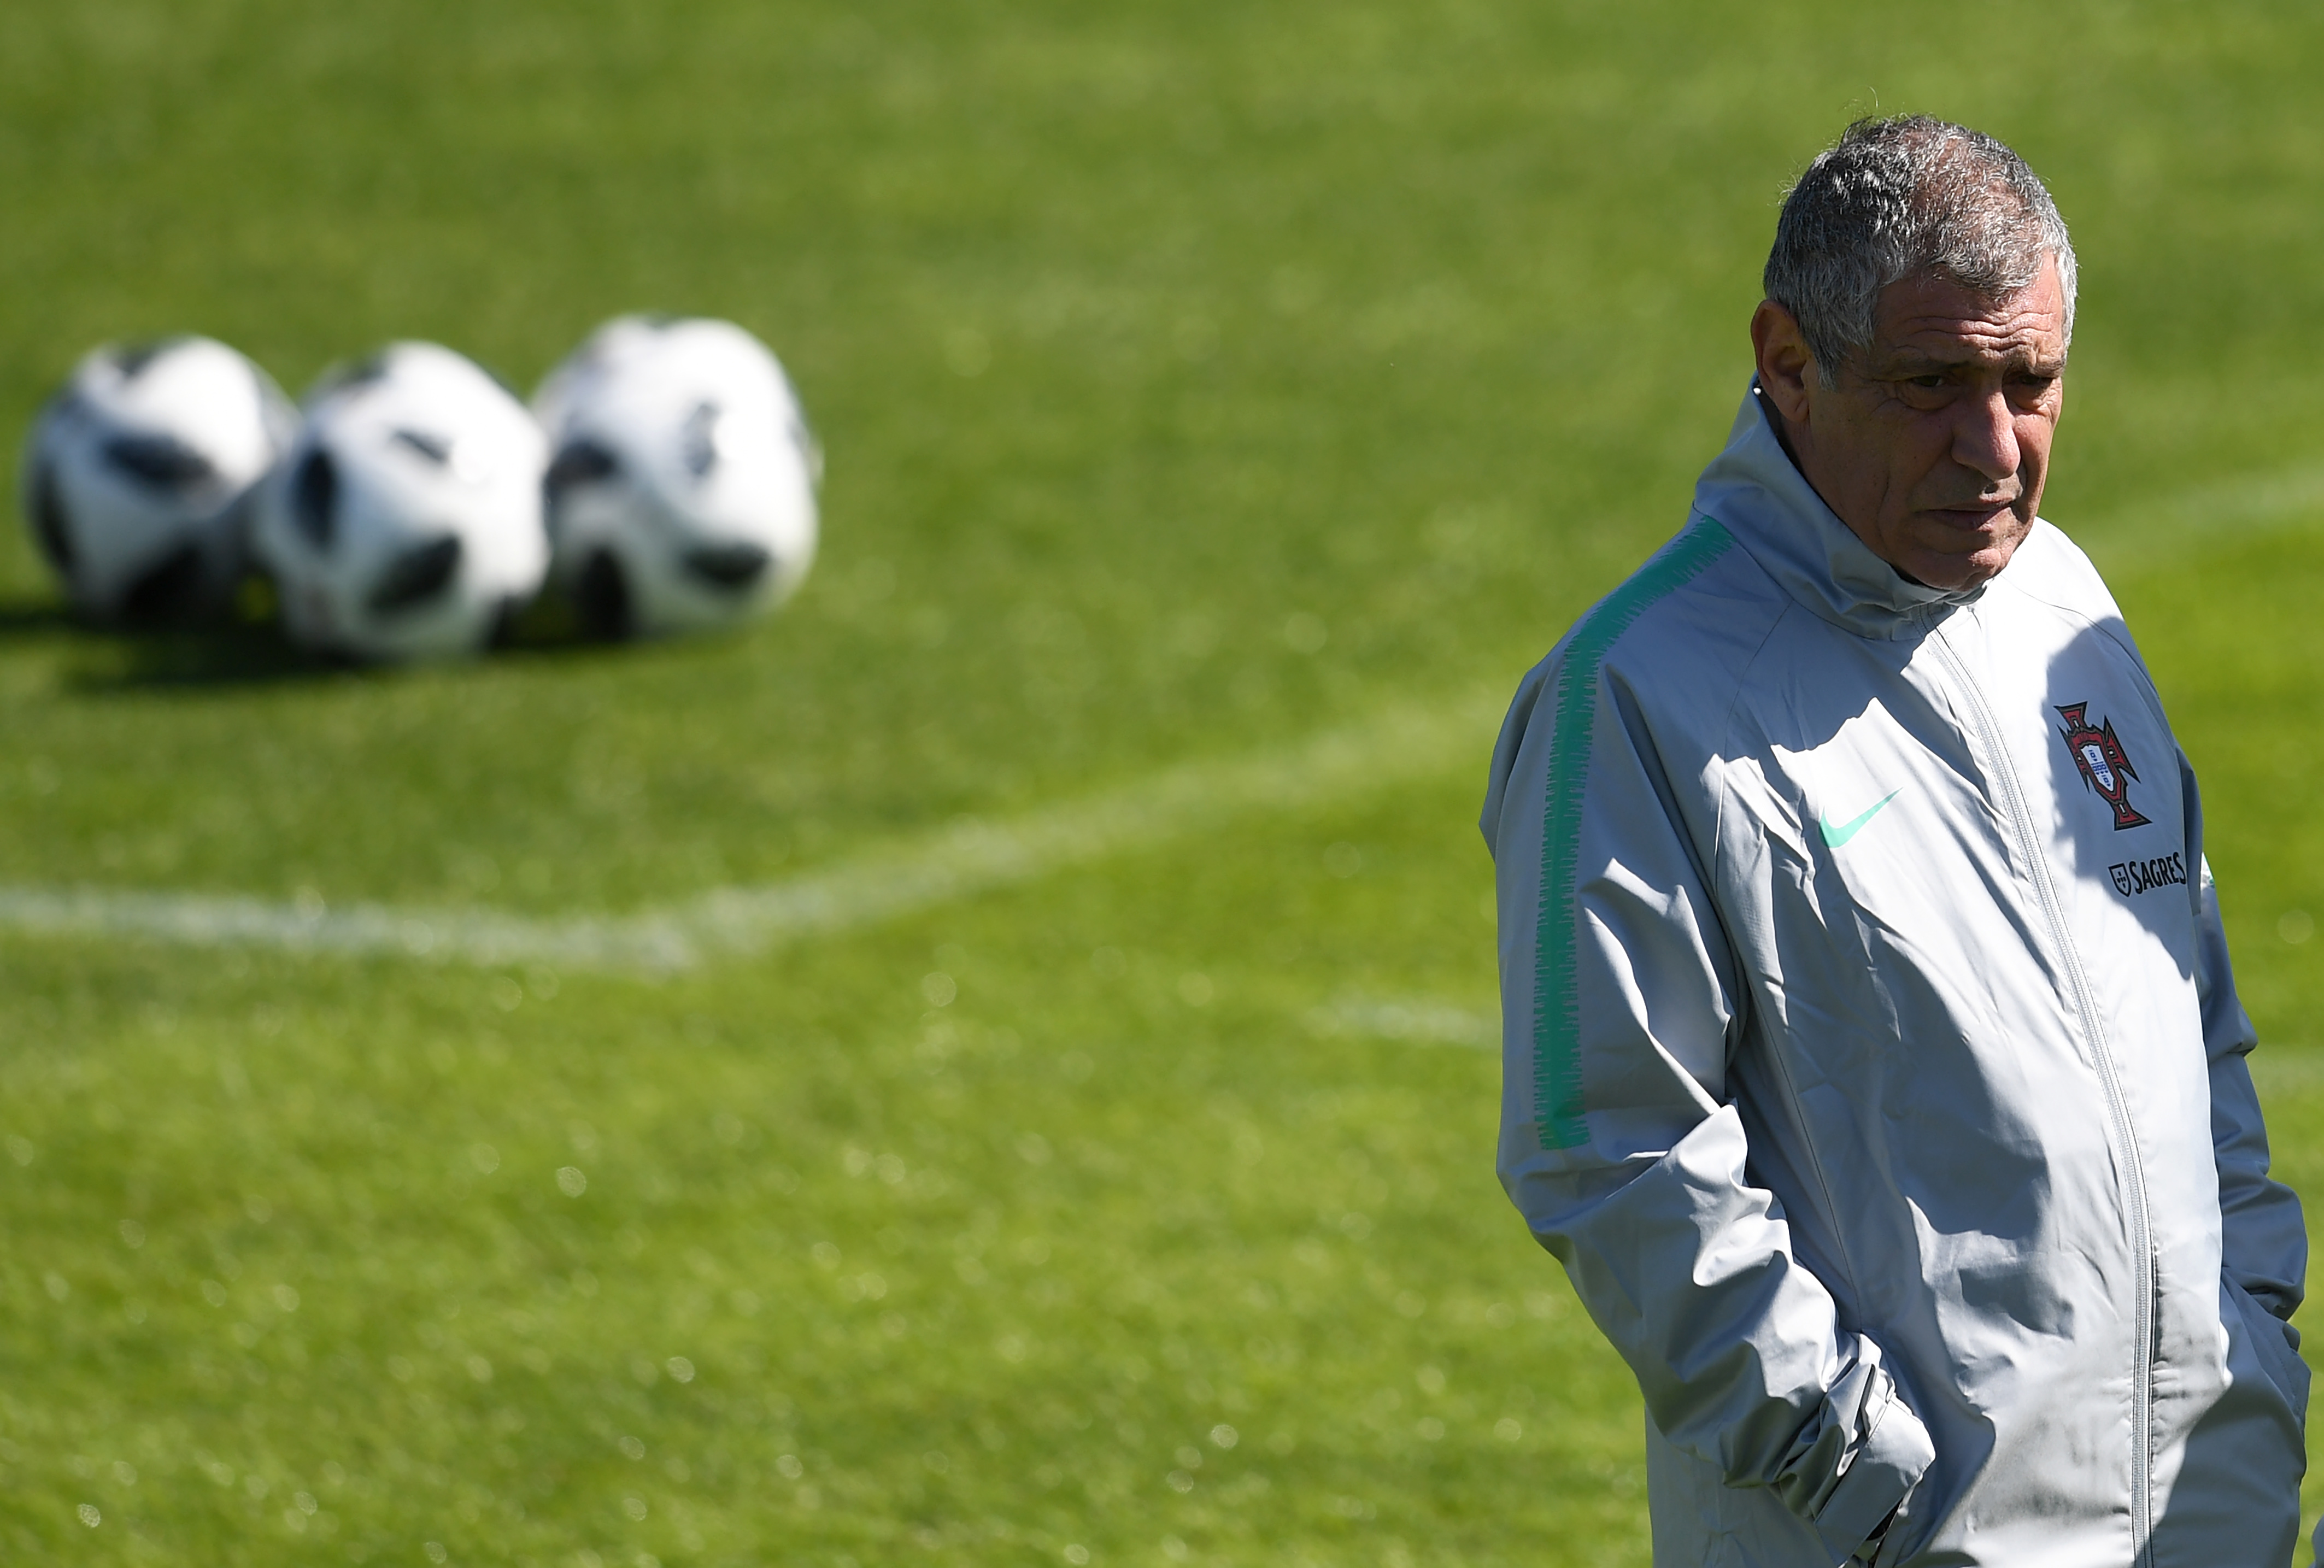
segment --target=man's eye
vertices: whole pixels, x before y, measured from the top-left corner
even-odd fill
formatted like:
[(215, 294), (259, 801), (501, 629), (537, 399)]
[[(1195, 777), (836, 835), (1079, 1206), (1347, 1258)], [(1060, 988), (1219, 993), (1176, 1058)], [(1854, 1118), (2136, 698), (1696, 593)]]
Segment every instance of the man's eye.
[(1940, 373), (1907, 377), (1907, 384), (1922, 390), (1940, 391), (1947, 385), (1947, 378)]

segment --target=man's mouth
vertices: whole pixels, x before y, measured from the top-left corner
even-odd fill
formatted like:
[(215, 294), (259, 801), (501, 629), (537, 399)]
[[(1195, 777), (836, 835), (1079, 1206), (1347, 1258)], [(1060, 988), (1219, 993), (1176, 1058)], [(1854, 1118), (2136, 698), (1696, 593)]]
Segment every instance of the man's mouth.
[(1990, 531), (2006, 528), (2013, 518), (2017, 497), (2012, 496), (1929, 509), (1928, 513), (1950, 527), (1966, 531)]

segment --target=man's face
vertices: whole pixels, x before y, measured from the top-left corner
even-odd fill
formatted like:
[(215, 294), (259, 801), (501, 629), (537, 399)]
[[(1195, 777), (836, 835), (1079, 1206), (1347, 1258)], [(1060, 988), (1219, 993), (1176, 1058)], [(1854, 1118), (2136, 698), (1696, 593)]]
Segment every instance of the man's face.
[(1763, 302), (1751, 323), (1763, 386), (1783, 417), (1784, 435), (1804, 475), (1835, 513), (1880, 557), (1914, 581), (1948, 591), (1973, 587), (1999, 574), (2033, 526), (2063, 396), (2064, 297), (2053, 259), (2026, 289), (2006, 300), (1992, 300), (1938, 274), (1903, 280), (1882, 291), (1876, 306), (1874, 339), (1868, 352), (1838, 369), (1833, 388), (1822, 386), (1794, 318), (1772, 301)]

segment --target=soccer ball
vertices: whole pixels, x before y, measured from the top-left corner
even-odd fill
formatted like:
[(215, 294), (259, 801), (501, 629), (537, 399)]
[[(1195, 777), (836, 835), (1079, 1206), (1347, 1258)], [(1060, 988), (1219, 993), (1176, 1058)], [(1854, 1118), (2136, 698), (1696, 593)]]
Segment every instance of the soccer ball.
[(623, 317), (604, 325), (546, 380), (533, 406), (555, 448), (546, 487), (555, 575), (590, 634), (605, 637), (675, 632), (729, 624), (774, 607), (797, 589), (811, 565), (818, 532), (816, 497), (821, 459), (798, 400), (776, 357), (744, 328), (716, 319)]
[(540, 504), (547, 442), (518, 398), (475, 364), (448, 349), (427, 343), (399, 343), (320, 383), (306, 401), (307, 425), (299, 443), (260, 492), (254, 544), (276, 580), (284, 623), (293, 640), (318, 650), (370, 660), (455, 657), (481, 649), (541, 586), (549, 561)]
[(297, 415), (272, 381), (242, 354), (208, 337), (181, 337), (143, 346), (102, 347), (87, 355), (34, 421), (23, 466), (24, 513), (38, 546), (79, 611), (98, 621), (143, 623), (195, 618), (223, 609), (244, 573), (244, 501), (293, 438)]

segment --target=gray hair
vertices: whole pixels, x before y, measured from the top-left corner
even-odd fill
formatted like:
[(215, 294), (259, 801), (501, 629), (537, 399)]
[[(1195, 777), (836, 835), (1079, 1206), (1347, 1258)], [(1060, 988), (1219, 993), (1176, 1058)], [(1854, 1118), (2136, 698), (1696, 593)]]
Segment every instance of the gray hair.
[(1832, 386), (1837, 367), (1872, 345), (1877, 296), (1892, 282), (1934, 272), (1997, 301), (2015, 295), (2036, 280), (2045, 260), (2055, 258), (2064, 299), (2064, 333), (2070, 344), (2078, 270), (2066, 226), (2043, 183), (2015, 152), (1991, 136), (1926, 115), (1859, 119), (1810, 164), (1785, 198), (1763, 281), (1766, 296), (1797, 318), (1824, 386)]

